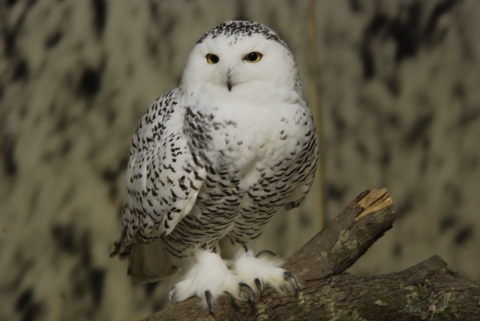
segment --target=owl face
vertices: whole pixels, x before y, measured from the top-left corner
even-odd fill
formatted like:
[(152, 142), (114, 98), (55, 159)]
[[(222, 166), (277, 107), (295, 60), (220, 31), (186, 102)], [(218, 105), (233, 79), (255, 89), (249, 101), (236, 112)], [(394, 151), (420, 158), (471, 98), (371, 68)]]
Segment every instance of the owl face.
[(293, 90), (298, 76), (296, 64), (290, 51), (282, 41), (270, 29), (256, 23), (276, 36), (270, 38), (264, 33), (254, 31), (237, 33), (232, 32), (216, 33), (209, 32), (199, 41), (192, 51), (187, 62), (182, 79), (182, 86), (186, 92), (213, 92), (225, 94), (231, 93), (239, 94), (247, 94), (253, 90), (267, 90), (271, 88), (285, 88)]

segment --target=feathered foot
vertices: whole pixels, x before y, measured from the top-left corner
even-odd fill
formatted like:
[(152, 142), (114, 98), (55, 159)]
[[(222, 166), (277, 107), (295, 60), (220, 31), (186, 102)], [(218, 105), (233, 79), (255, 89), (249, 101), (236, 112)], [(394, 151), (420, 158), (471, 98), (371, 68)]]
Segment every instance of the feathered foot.
[(200, 298), (203, 304), (214, 317), (214, 304), (218, 297), (225, 293), (229, 293), (236, 299), (253, 303), (255, 296), (254, 292), (250, 285), (243, 282), (242, 279), (232, 273), (227, 267), (219, 255), (207, 252), (203, 252), (196, 255), (196, 261), (188, 269), (184, 274), (179, 282), (174, 285), (169, 292), (168, 296), (171, 303), (183, 301), (191, 297), (196, 296)]
[(262, 292), (266, 286), (272, 287), (277, 291), (281, 293), (293, 293), (297, 296), (299, 285), (293, 274), (280, 267), (283, 265), (284, 261), (273, 253), (269, 251), (262, 251), (255, 257), (245, 254), (236, 260), (233, 266), (233, 272), (241, 279), (252, 288), (256, 289), (258, 292)]

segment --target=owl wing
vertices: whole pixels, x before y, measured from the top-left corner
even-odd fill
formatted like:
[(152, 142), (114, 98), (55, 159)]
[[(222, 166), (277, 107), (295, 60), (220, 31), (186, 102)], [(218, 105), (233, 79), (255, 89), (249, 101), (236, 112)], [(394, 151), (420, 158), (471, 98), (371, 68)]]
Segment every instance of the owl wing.
[[(164, 232), (167, 236), (175, 227), (179, 221), (191, 211), (195, 204), (196, 199), (206, 177), (205, 169), (196, 164), (189, 150), (187, 138), (183, 131), (186, 107), (181, 105), (179, 90), (175, 89), (157, 99), (149, 108), (140, 121), (132, 142), (130, 157), (126, 174), (126, 183), (122, 221), (122, 233), (112, 248), (111, 256), (118, 254), (122, 258), (129, 257), (137, 262), (130, 262), (131, 267), (138, 265), (139, 259), (135, 259), (140, 252), (151, 251), (147, 246), (144, 250), (138, 247), (156, 241)], [(165, 252), (165, 247), (158, 240), (155, 244)], [(132, 253), (136, 247), (136, 253)], [(149, 257), (144, 255), (145, 260)]]

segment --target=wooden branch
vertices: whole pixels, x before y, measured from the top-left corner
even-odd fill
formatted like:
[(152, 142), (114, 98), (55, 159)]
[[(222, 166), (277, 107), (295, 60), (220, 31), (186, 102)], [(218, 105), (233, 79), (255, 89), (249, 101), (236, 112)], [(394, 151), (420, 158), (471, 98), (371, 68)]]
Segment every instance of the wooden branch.
[(363, 192), (343, 211), (309, 242), (286, 261), (285, 268), (295, 274), (303, 287), (297, 296), (292, 295), (282, 296), (268, 288), (256, 300), (253, 306), (247, 303), (234, 300), (228, 295), (221, 297), (215, 305), (215, 319), (204, 309), (200, 307), (199, 298), (192, 298), (169, 307), (145, 319), (149, 321), (160, 320), (326, 320), (449, 320), (457, 319), (472, 320), (480, 319), (480, 283), (462, 279), (446, 267), (446, 263), (436, 256), (404, 271), (376, 277), (364, 278), (342, 273), (352, 265), (380, 237), (391, 228), (396, 218), (393, 204), (386, 189)]

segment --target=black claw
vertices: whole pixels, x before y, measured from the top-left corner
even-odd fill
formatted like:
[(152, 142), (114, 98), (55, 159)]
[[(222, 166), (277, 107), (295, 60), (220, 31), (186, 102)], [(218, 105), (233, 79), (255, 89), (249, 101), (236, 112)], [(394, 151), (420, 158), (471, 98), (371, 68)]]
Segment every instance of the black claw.
[(263, 250), (257, 254), (256, 257), (258, 258), (262, 256), (272, 257), (276, 257), (277, 255), (273, 252), (269, 250)]
[(248, 301), (253, 307), (253, 305), (255, 298), (255, 294), (253, 290), (248, 284), (244, 283), (239, 283), (239, 287), (242, 288), (246, 288), (250, 295), (250, 297)]
[(174, 291), (175, 287), (174, 285), (169, 291), (168, 294), (168, 298), (171, 304), (174, 304), (175, 303), (173, 299), (172, 292)]
[(263, 291), (263, 289), (261, 281), (257, 278), (256, 277), (254, 281), (255, 283), (255, 284), (259, 291)]
[(206, 292), (205, 290), (205, 296), (209, 310), (210, 314), (214, 317), (215, 317), (214, 311), (213, 309), (212, 296), (211, 292), (207, 290)]
[(288, 277), (294, 286), (295, 292), (295, 296), (299, 295), (298, 294), (298, 290), (299, 288), (298, 283), (296, 279), (293, 274), (287, 271), (285, 271), (284, 274), (287, 278)]

